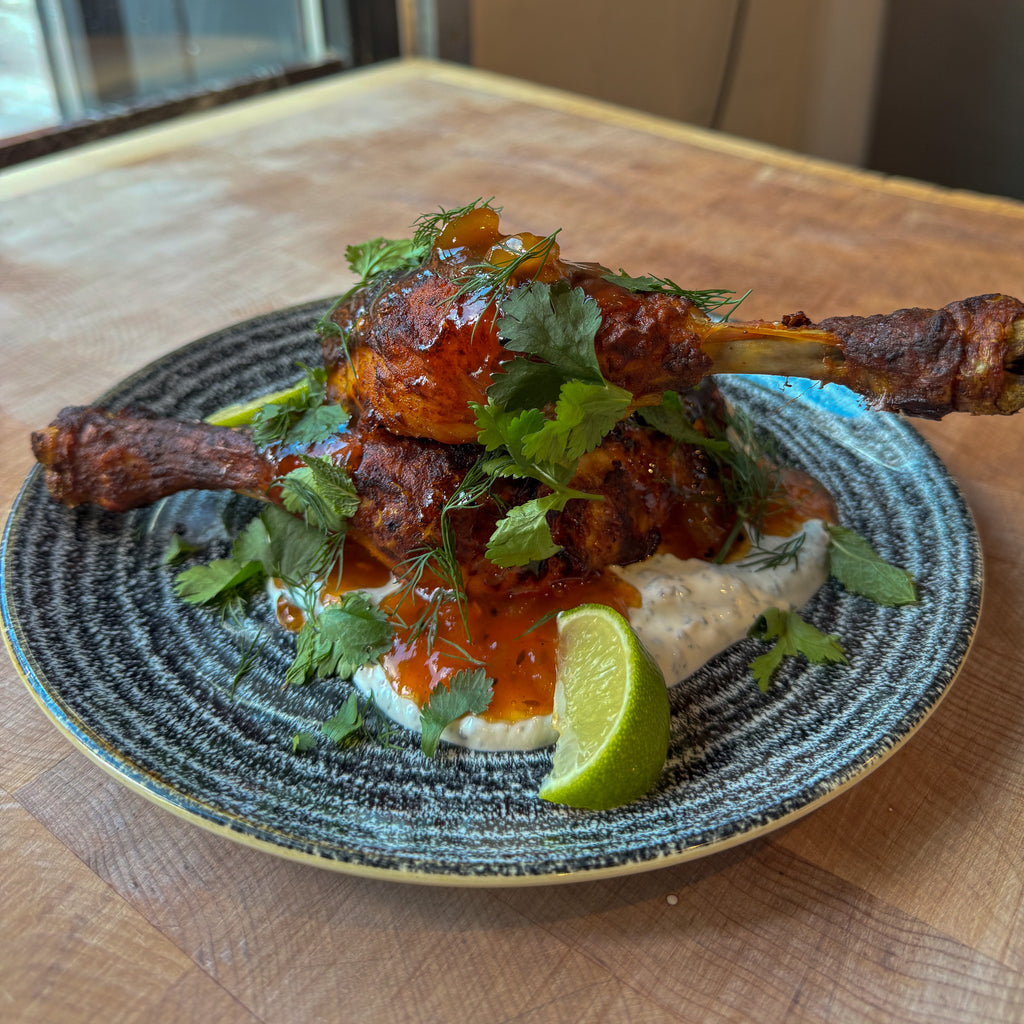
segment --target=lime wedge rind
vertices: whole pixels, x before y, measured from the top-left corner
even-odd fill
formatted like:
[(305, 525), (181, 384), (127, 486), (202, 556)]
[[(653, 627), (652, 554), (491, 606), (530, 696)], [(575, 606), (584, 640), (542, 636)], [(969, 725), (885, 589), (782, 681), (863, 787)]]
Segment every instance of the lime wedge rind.
[[(540, 786), (539, 795), (548, 801), (591, 810), (605, 810), (633, 802), (648, 793), (660, 779), (668, 752), (671, 718), (667, 690), (662, 672), (623, 616), (604, 605), (585, 605), (559, 616), (560, 660), (555, 699), (555, 724), (560, 733), (551, 771)], [(595, 685), (595, 676), (603, 676), (602, 685)]]

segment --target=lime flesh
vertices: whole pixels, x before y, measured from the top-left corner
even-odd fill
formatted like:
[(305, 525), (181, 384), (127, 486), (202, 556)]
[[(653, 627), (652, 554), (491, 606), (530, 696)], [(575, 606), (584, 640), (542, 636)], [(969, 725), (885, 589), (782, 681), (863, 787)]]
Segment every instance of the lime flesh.
[(551, 772), (540, 785), (539, 794), (545, 800), (581, 808), (600, 810), (627, 804), (645, 795), (656, 785), (666, 761), (670, 732), (670, 708), (663, 674), (624, 617), (605, 605), (588, 604), (559, 615), (559, 664), (555, 690), (553, 721), (559, 734)]

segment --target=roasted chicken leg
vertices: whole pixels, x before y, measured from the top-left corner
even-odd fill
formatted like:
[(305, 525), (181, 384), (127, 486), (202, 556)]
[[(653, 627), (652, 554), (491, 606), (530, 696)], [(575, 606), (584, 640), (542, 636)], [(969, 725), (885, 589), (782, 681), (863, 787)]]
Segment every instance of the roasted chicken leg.
[[(871, 407), (935, 419), (955, 410), (981, 414), (1012, 413), (1024, 406), (1024, 303), (1006, 295), (983, 295), (952, 303), (940, 309), (904, 309), (888, 315), (835, 317), (813, 324), (800, 312), (776, 322), (715, 322), (685, 295), (631, 290), (599, 265), (562, 262), (557, 246), (530, 235), (502, 235), (495, 211), (481, 207), (445, 228), (425, 265), (360, 290), (331, 313), (337, 331), (324, 333), (323, 353), (330, 397), (360, 411), (393, 433), (451, 443), (475, 441), (476, 429), (470, 403), (486, 403), (486, 390), (512, 354), (504, 345), (495, 292), (464, 287), (473, 272), (516, 259), (516, 272), (508, 276), (508, 289), (536, 280), (581, 288), (599, 307), (602, 321), (594, 342), (604, 378), (630, 392), (638, 405), (658, 402), (666, 390), (686, 391), (708, 374), (741, 372), (789, 375), (845, 385), (865, 397)], [(523, 260), (533, 247), (539, 256)]]
[[(664, 542), (681, 557), (713, 557), (737, 518), (724, 499), (715, 470), (699, 448), (677, 445), (661, 434), (624, 422), (593, 452), (582, 458), (573, 483), (604, 500), (573, 500), (556, 519), (552, 533), (562, 551), (543, 566), (504, 572), (483, 557), (501, 509), (536, 496), (539, 486), (535, 480), (510, 481), (495, 498), (455, 512), (456, 555), (469, 587), (514, 589), (569, 576), (588, 575), (609, 565), (628, 564), (647, 557)], [(69, 506), (91, 503), (111, 511), (127, 511), (184, 489), (229, 490), (271, 502), (279, 501), (278, 479), (298, 462), (292, 450), (284, 455), (276, 447), (258, 448), (246, 433), (204, 423), (155, 417), (135, 411), (113, 413), (93, 407), (65, 408), (50, 426), (33, 434), (33, 448), (54, 498)], [(451, 445), (400, 437), (361, 422), (313, 447), (349, 472), (361, 501), (346, 533), (388, 566), (396, 566), (425, 546), (439, 544), (442, 510), (478, 456), (477, 445)], [(714, 388), (703, 387), (689, 401), (718, 402)]]

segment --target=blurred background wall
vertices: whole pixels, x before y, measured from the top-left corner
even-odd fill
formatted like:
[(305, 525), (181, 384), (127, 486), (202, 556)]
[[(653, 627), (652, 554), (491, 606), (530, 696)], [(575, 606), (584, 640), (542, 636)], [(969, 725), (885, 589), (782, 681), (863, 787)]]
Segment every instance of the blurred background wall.
[(586, 93), (617, 103), (793, 149), (859, 164), (867, 151), (876, 78), (884, 31), (885, 0), (633, 0), (627, 4), (608, 0), (470, 0), (471, 61), (479, 66)]
[(0, 165), (91, 136), (119, 121), (130, 128), (143, 112), (159, 117), (395, 57), (410, 53), (464, 63), (825, 158), (957, 187), (1024, 198), (1024, 83), (1016, 68), (1024, 32), (1024, 0), (155, 0), (0, 0)]

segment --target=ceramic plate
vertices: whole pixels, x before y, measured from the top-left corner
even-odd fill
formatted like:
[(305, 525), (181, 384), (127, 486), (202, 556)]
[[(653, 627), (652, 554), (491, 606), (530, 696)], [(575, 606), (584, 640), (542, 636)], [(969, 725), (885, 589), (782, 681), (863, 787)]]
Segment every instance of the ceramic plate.
[[(980, 549), (970, 513), (940, 461), (912, 427), (898, 417), (864, 413), (845, 390), (736, 377), (723, 386), (732, 400), (777, 435), (785, 457), (819, 477), (839, 499), (843, 521), (916, 576), (922, 600), (912, 608), (884, 609), (827, 584), (808, 607), (811, 622), (842, 637), (850, 666), (811, 666), (791, 658), (768, 695), (760, 694), (746, 667), (761, 646), (745, 640), (672, 688), (672, 749), (660, 786), (647, 799), (611, 812), (589, 813), (547, 804), (534, 795), (550, 764), (550, 751), (487, 754), (447, 747), (427, 761), (410, 735), (391, 747), (319, 748), (304, 755), (292, 754), (291, 737), (332, 715), (348, 692), (344, 683), (281, 689), (294, 639), (276, 629), (268, 602), (239, 624), (181, 604), (172, 593), (174, 570), (161, 563), (170, 535), (181, 524), (210, 536), (213, 551), (254, 509), (235, 496), (188, 493), (125, 515), (59, 507), (49, 499), (38, 470), (29, 475), (9, 519), (2, 544), (3, 624), (11, 654), (45, 713), (86, 753), (130, 787), (194, 822), (270, 851), (334, 869), (400, 880), (455, 884), (525, 884), (590, 878), (655, 868), (722, 849), (792, 821), (862, 777), (911, 735), (941, 699), (966, 655), (976, 623), (982, 590)], [(297, 361), (319, 361), (312, 325), (324, 307), (316, 304), (271, 314), (193, 343), (140, 371), (101, 400), (110, 406), (143, 405), (165, 414), (196, 417), (295, 380)], [(256, 665), (231, 692), (241, 652), (258, 649)]]

